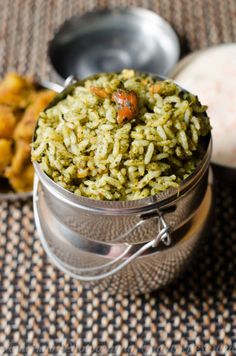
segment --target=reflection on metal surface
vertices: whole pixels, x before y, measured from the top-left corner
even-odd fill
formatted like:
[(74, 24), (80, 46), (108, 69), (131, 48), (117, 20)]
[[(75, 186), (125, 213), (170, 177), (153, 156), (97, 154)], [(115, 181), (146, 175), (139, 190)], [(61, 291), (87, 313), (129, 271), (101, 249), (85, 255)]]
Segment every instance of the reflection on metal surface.
[(72, 74), (77, 75), (80, 79), (89, 75), (100, 72), (111, 72), (118, 71), (124, 68), (133, 68), (138, 70), (151, 72), (165, 75), (175, 64), (179, 60), (180, 48), (178, 37), (170, 25), (162, 18), (153, 12), (145, 9), (137, 8), (126, 8), (128, 9), (105, 10), (88, 13), (80, 17), (76, 17), (69, 20), (59, 29), (49, 46), (49, 55), (54, 68), (63, 79)]
[(63, 271), (73, 277), (86, 282), (90, 281), (90, 286), (97, 286), (101, 291), (105, 289), (112, 293), (120, 292), (127, 293), (144, 293), (163, 286), (172, 281), (182, 270), (189, 262), (196, 247), (201, 238), (209, 229), (210, 218), (212, 213), (212, 184), (209, 180), (207, 191), (201, 204), (192, 218), (181, 228), (172, 234), (172, 240), (175, 242), (169, 247), (162, 249), (157, 248), (150, 245), (148, 250), (142, 255), (133, 259), (131, 263), (124, 264), (122, 270), (121, 268), (109, 273), (114, 267), (114, 263), (122, 261), (124, 262), (141, 249), (142, 244), (116, 244), (100, 242), (95, 242), (87, 240), (72, 232), (67, 228), (53, 215), (46, 202), (43, 191), (36, 178), (35, 182), (34, 199), (34, 208), (36, 224), (41, 241), (47, 253), (55, 265)]

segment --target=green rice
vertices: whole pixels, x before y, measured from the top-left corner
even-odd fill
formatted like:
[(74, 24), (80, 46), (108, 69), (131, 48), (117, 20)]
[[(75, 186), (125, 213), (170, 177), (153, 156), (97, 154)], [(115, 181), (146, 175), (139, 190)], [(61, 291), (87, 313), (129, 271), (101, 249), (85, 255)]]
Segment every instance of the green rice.
[[(203, 139), (210, 131), (210, 126), (205, 107), (200, 104), (197, 97), (184, 91), (171, 81), (158, 81), (145, 74), (141, 74), (131, 70), (124, 70), (118, 74), (102, 74), (79, 83), (66, 97), (40, 115), (32, 152), (32, 159), (38, 162), (45, 173), (62, 187), (76, 194), (90, 198), (104, 200), (133, 200), (147, 197), (158, 193), (171, 187), (178, 188), (181, 181), (194, 171), (204, 152)], [(130, 93), (137, 98), (138, 106), (131, 118), (125, 115), (131, 111), (130, 101), (119, 102), (114, 100), (114, 93)], [(119, 113), (123, 113), (124, 108), (123, 122), (118, 121)]]

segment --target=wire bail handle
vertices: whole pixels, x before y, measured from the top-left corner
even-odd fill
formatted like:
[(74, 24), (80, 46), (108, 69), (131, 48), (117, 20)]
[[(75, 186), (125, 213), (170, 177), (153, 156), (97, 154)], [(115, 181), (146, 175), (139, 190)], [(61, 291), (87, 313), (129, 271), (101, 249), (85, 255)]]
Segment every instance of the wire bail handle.
[(59, 268), (70, 274), (71, 276), (80, 280), (89, 281), (93, 281), (102, 279), (111, 276), (119, 271), (129, 264), (142, 254), (147, 250), (151, 248), (155, 248), (162, 242), (165, 246), (169, 246), (171, 243), (171, 239), (170, 228), (167, 224), (164, 218), (163, 213), (158, 210), (155, 210), (155, 214), (148, 218), (142, 218), (134, 227), (121, 236), (128, 235), (132, 231), (146, 222), (147, 220), (154, 219), (158, 220), (158, 232), (156, 237), (150, 241), (143, 244), (139, 244), (139, 248), (133, 252), (132, 249), (135, 245), (130, 244), (126, 243), (123, 244), (124, 248), (121, 254), (112, 260), (102, 265), (97, 266), (93, 267), (77, 268), (72, 268), (61, 261), (54, 254), (54, 262), (56, 262)]

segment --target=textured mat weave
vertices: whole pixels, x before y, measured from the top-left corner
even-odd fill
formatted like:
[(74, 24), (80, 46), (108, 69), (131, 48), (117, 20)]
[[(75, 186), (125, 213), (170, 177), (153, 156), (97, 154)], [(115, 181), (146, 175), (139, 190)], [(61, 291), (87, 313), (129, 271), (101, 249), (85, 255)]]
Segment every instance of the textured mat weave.
[[(216, 212), (212, 233), (207, 243), (202, 249), (195, 264), (186, 272), (184, 276), (166, 289), (144, 296), (127, 298), (120, 295), (112, 298), (105, 292), (99, 297), (53, 267), (45, 254), (35, 231), (31, 201), (20, 203), (0, 203), (0, 301), (1, 305), (0, 332), (0, 354), (10, 355), (87, 354), (124, 354), (203, 355), (234, 355), (236, 351), (236, 192), (221, 183), (216, 183)], [(236, 41), (236, 0), (204, 0), (200, 1), (180, 0), (144, 1), (132, 0), (128, 1), (20, 0), (0, 0), (0, 76), (12, 69), (22, 72), (32, 73), (43, 79), (55, 79), (47, 59), (47, 43), (54, 31), (67, 17), (103, 6), (137, 5), (153, 9), (169, 21), (174, 26), (180, 37), (184, 53), (218, 43)]]

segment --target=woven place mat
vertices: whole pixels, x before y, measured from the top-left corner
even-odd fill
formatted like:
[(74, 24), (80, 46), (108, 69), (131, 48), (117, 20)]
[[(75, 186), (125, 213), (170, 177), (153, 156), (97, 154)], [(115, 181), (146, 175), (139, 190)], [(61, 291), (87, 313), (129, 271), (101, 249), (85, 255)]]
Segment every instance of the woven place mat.
[[(55, 268), (50, 262), (44, 252), (37, 235), (33, 221), (32, 202), (0, 202), (0, 298), (1, 308), (0, 331), (0, 354), (10, 355), (87, 354), (130, 354), (208, 355), (233, 355), (236, 351), (236, 192), (219, 181), (216, 185), (216, 206), (213, 230), (194, 263), (179, 280), (165, 289), (146, 295), (137, 297), (109, 296), (106, 291), (99, 296)], [(189, 0), (135, 1), (127, 1), (21, 0), (0, 0), (0, 76), (13, 69), (23, 73), (32, 73), (43, 79), (55, 78), (47, 58), (47, 43), (56, 28), (66, 19), (74, 15), (103, 6), (114, 6), (135, 5), (150, 8), (156, 11), (171, 23), (179, 34), (184, 53), (217, 43), (236, 41), (236, 0), (193, 1)]]

